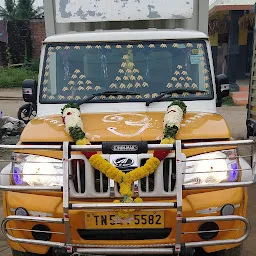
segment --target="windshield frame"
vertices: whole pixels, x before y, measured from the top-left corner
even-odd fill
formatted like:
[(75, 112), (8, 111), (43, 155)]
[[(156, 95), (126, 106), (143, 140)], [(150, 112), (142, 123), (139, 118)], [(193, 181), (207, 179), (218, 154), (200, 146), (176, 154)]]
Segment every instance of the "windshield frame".
[[(62, 100), (61, 102), (58, 100), (44, 101), (43, 96), (42, 98), (43, 92), (43, 85), (45, 69), (47, 64), (46, 62), (48, 49), (51, 47), (56, 47), (56, 45), (61, 46), (81, 46), (88, 45), (109, 44), (116, 44), (123, 45), (141, 43), (145, 43), (149, 44), (152, 43), (156, 43), (160, 44), (165, 43), (171, 44), (177, 42), (181, 44), (184, 43), (198, 43), (196, 44), (203, 43), (203, 48), (205, 52), (205, 62), (209, 71), (209, 83), (211, 91), (209, 95), (189, 97), (180, 96), (175, 98), (170, 95), (168, 95), (154, 102), (169, 102), (173, 100), (192, 101), (202, 101), (213, 100), (215, 97), (214, 81), (213, 76), (213, 72), (209, 57), (209, 51), (207, 43), (207, 40), (198, 38), (199, 39), (180, 39), (182, 40), (177, 39), (159, 40), (145, 40), (113, 41), (91, 42), (81, 42), (77, 43), (69, 42), (68, 43), (64, 42), (58, 43), (60, 42), (54, 43), (46, 43), (44, 49), (44, 54), (42, 68), (40, 71), (40, 82), (38, 100), (40, 104), (48, 104), (46, 105), (55, 104), (66, 104), (72, 102), (80, 102), (76, 100)], [(106, 99), (93, 99), (85, 104), (92, 103), (145, 103), (149, 100), (145, 98), (143, 99), (112, 99), (114, 100)]]

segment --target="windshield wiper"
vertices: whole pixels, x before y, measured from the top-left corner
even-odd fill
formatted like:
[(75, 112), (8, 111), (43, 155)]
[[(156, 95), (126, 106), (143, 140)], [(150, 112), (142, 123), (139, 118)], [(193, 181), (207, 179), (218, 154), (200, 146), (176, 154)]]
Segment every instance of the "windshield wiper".
[(167, 95), (173, 94), (174, 93), (181, 94), (185, 92), (192, 93), (190, 94), (195, 94), (200, 92), (202, 93), (209, 92), (207, 91), (202, 90), (186, 89), (176, 89), (171, 91), (169, 90), (170, 91), (165, 91), (161, 92), (159, 96), (146, 102), (146, 106), (149, 106), (151, 103), (156, 102), (161, 99)]
[(93, 99), (98, 96), (105, 96), (107, 97), (112, 96), (116, 96), (121, 95), (125, 96), (129, 95), (134, 96), (140, 95), (141, 94), (137, 93), (126, 91), (104, 91), (106, 92), (101, 92), (93, 94), (88, 98), (84, 100), (79, 102), (79, 105), (89, 102)]

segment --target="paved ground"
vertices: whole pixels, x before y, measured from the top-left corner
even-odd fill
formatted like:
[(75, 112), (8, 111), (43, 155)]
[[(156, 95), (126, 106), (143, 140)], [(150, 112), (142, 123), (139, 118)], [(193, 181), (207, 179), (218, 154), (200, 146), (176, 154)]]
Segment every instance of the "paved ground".
[[(228, 123), (231, 128), (231, 131), (234, 138), (239, 139), (243, 139), (245, 135), (245, 129), (246, 111), (244, 107), (223, 107), (218, 109), (218, 112), (224, 116)], [(249, 238), (244, 245), (244, 251), (243, 256), (256, 256), (256, 217), (254, 213), (256, 212), (256, 205), (255, 201), (253, 197), (256, 193), (256, 186), (249, 189), (249, 197), (248, 218), (250, 219), (252, 226), (252, 232)], [(17, 109), (24, 103), (22, 100), (10, 101), (0, 101), (0, 109), (3, 110), (4, 114), (9, 115), (16, 117)], [(10, 256), (10, 252), (8, 249), (5, 238), (0, 234), (0, 256)], [(12, 96), (20, 94), (19, 90), (10, 91)], [(0, 206), (0, 222), (2, 218), (2, 210)], [(243, 148), (241, 152), (243, 154), (248, 149)], [(3, 93), (0, 90), (0, 97)], [(0, 170), (1, 168), (1, 162), (0, 164)], [(1, 160), (1, 153), (0, 158)], [(0, 201), (1, 204), (1, 198)]]

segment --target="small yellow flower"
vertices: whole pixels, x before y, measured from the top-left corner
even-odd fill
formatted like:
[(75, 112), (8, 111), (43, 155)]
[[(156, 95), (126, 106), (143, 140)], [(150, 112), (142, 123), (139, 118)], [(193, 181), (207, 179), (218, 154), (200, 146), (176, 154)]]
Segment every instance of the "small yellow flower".
[(86, 83), (87, 85), (91, 85), (93, 83), (89, 80), (87, 80)]
[(110, 85), (110, 88), (117, 88), (117, 84), (113, 83)]
[(86, 138), (82, 138), (84, 139), (78, 140), (76, 141), (76, 145), (89, 145), (90, 143)]
[(132, 82), (131, 84), (130, 82), (127, 86), (128, 89), (132, 88), (133, 86)]
[(135, 85), (135, 88), (137, 88), (141, 87), (141, 85), (138, 81)]
[(87, 86), (86, 89), (87, 90), (92, 90), (93, 88), (91, 86)]
[(175, 143), (175, 139), (173, 138), (165, 138), (161, 140), (161, 144), (174, 144)]
[(79, 86), (78, 88), (78, 92), (79, 91), (85, 90), (83, 86)]
[(101, 87), (99, 86), (95, 86), (95, 90), (97, 91), (101, 89)]

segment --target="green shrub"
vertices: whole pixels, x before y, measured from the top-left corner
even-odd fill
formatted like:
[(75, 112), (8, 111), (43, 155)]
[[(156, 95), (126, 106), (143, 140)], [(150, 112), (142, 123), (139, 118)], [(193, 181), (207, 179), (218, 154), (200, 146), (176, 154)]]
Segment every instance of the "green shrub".
[(24, 67), (29, 70), (37, 72), (39, 72), (39, 67), (40, 61), (39, 59), (35, 59), (30, 62), (25, 62), (25, 63)]
[(236, 104), (234, 102), (232, 97), (230, 96), (226, 96), (228, 97), (224, 97), (222, 101), (223, 105), (230, 106), (235, 106)]
[(22, 83), (25, 79), (33, 79), (37, 80), (38, 78), (38, 72), (30, 70), (28, 68), (22, 67), (24, 68), (0, 68), (0, 88), (6, 88), (17, 87), (21, 87)]

